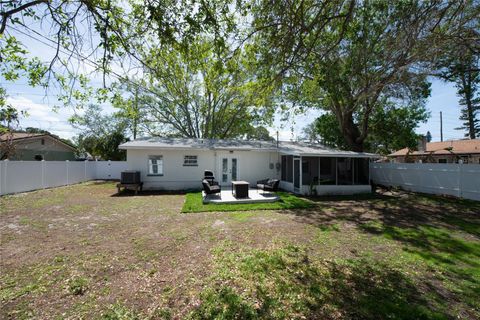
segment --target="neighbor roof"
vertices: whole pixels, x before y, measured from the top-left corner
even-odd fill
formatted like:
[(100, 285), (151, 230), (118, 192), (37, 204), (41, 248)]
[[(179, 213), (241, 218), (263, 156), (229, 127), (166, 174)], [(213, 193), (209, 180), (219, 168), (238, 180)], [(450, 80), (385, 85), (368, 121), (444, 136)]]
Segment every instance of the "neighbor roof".
[(319, 144), (296, 142), (291, 142), (279, 141), (278, 146), (276, 141), (244, 140), (226, 140), (204, 139), (169, 138), (155, 137), (153, 138), (145, 138), (127, 142), (120, 145), (119, 149), (169, 149), (186, 150), (197, 149), (250, 151), (248, 150), (278, 152), (289, 155), (314, 156), (337, 156), (360, 157), (377, 157), (377, 155), (368, 153), (357, 153), (355, 152), (331, 149)]
[(0, 142), (9, 140), (16, 141), (22, 141), (31, 139), (46, 138), (54, 139), (56, 141), (66, 146), (74, 151), (77, 149), (73, 146), (63, 141), (57, 137), (53, 135), (49, 134), (35, 133), (13, 132), (15, 133), (0, 134)]
[[(410, 152), (410, 155), (422, 155), (431, 154), (435, 155), (458, 154), (467, 154), (480, 153), (480, 139), (471, 139), (467, 140), (455, 140), (439, 142), (431, 142), (426, 144), (426, 151), (414, 151)], [(393, 157), (400, 156), (405, 156), (409, 149), (405, 148), (388, 155)]]
[(16, 133), (11, 133), (1, 134), (0, 137), (0, 141), (5, 141), (10, 140), (8, 139), (15, 140), (29, 138), (40, 136), (44, 136), (46, 134), (38, 133), (30, 133), (14, 132)]

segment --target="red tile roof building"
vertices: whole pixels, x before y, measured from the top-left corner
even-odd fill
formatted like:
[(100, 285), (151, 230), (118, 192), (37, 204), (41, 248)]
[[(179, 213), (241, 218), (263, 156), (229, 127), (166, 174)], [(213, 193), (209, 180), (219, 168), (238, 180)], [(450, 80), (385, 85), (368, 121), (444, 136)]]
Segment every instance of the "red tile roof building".
[(439, 142), (434, 142), (426, 143), (426, 147), (425, 150), (414, 151), (407, 148), (399, 150), (389, 155), (390, 159), (395, 162), (416, 162), (437, 163), (457, 163), (461, 160), (465, 163), (473, 163), (480, 164), (480, 139), (472, 139), (470, 140), (455, 140)]

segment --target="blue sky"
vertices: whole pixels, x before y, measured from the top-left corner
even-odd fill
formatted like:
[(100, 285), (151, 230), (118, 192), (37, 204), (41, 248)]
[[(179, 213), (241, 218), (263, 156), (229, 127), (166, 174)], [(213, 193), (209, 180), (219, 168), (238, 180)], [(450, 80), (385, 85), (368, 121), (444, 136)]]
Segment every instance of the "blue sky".
[[(70, 126), (68, 119), (74, 112), (72, 109), (63, 107), (56, 109), (54, 108), (58, 103), (54, 94), (50, 93), (46, 95), (44, 90), (40, 88), (32, 88), (27, 85), (25, 79), (21, 79), (17, 82), (11, 83), (2, 82), (2, 86), (6, 87), (9, 96), (8, 101), (16, 107), (22, 110), (26, 110), (29, 115), (22, 119), (20, 123), (21, 127), (36, 127), (44, 129), (65, 138), (71, 138), (79, 132)], [(443, 120), (444, 140), (455, 139), (459, 139), (463, 137), (463, 132), (455, 129), (461, 125), (461, 121), (459, 120), (460, 112), (455, 86), (436, 80), (432, 81), (432, 89), (431, 96), (428, 101), (427, 106), (431, 113), (431, 116), (427, 123), (422, 124), (417, 128), (417, 132), (424, 134), (430, 130), (434, 141), (440, 141), (440, 119), (439, 112), (443, 111)], [(281, 140), (287, 140), (292, 138), (291, 128), (293, 127), (295, 136), (301, 134), (302, 129), (319, 115), (321, 111), (315, 110), (310, 110), (305, 114), (290, 118), (287, 122), (281, 122), (277, 119), (274, 124), (270, 129), (272, 133), (279, 130)], [(106, 113), (111, 112), (112, 108), (105, 106)]]
[[(25, 79), (20, 79), (14, 83), (6, 82), (0, 76), (0, 84), (7, 89), (8, 102), (21, 110), (27, 111), (29, 115), (20, 121), (20, 127), (37, 127), (51, 132), (65, 138), (71, 138), (80, 133), (68, 123), (68, 119), (75, 111), (70, 108), (54, 108), (59, 104), (56, 98), (55, 90), (51, 90), (47, 93), (41, 88), (32, 88), (28, 86)], [(429, 130), (432, 135), (433, 141), (440, 141), (440, 111), (443, 112), (443, 133), (444, 140), (457, 139), (463, 138), (464, 133), (454, 128), (461, 126), (460, 115), (460, 109), (458, 105), (458, 99), (454, 85), (434, 79), (432, 81), (431, 96), (428, 100), (427, 107), (432, 114), (428, 121), (417, 128), (417, 133), (424, 134)], [(289, 140), (302, 134), (302, 129), (320, 115), (320, 110), (311, 110), (302, 115), (292, 117), (286, 122), (280, 122), (278, 116), (273, 125), (269, 130), (273, 136), (277, 130), (281, 140)], [(42, 57), (44, 62), (48, 62), (53, 53), (53, 49), (45, 45), (45, 40), (41, 41), (33, 37), (13, 31), (13, 35), (27, 45), (27, 49), (31, 52), (30, 56)], [(105, 112), (109, 113), (113, 111), (112, 107), (104, 106)], [(99, 78), (95, 78), (93, 84), (99, 84)]]

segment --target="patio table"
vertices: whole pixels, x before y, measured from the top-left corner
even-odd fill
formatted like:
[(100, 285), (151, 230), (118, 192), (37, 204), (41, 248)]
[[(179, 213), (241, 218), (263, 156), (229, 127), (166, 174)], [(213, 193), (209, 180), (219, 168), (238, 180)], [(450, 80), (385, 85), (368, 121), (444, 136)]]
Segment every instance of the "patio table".
[(245, 181), (233, 181), (231, 182), (232, 186), (232, 193), (235, 198), (248, 198), (248, 195), (249, 183)]

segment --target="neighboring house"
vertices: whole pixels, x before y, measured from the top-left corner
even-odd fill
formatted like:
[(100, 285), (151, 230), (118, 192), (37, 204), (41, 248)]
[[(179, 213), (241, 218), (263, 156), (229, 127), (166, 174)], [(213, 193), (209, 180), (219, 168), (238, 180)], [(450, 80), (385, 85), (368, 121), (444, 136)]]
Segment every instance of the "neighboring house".
[(455, 140), (439, 142), (434, 142), (426, 143), (423, 147), (419, 147), (419, 151), (412, 151), (407, 148), (399, 150), (389, 155), (393, 162), (401, 163), (410, 162), (435, 163), (457, 163), (462, 162), (466, 164), (469, 163), (480, 164), (480, 139), (471, 139), (469, 140)]
[(370, 192), (369, 173), (369, 160), (377, 156), (373, 154), (361, 153), (329, 149), (321, 145), (293, 142), (250, 141), (195, 139), (149, 138), (122, 143), (118, 148), (127, 150), (127, 161), (129, 169), (140, 171), (146, 189), (182, 190), (200, 188), (204, 170), (213, 170), (219, 184), (230, 187), (231, 180), (245, 180), (255, 187), (256, 181), (267, 178), (276, 178), (281, 180), (280, 187), (285, 190), (303, 194), (308, 194), (312, 188), (316, 189), (318, 194), (348, 194)]
[[(54, 161), (75, 160), (75, 155), (76, 149), (72, 146), (66, 143), (54, 136), (49, 134), (17, 133), (0, 135), (0, 142), (3, 146), (8, 147), (10, 156), (7, 158), (10, 160), (32, 160), (43, 160)], [(3, 150), (6, 148), (0, 148)]]

